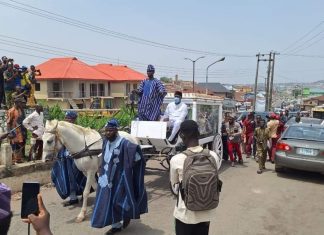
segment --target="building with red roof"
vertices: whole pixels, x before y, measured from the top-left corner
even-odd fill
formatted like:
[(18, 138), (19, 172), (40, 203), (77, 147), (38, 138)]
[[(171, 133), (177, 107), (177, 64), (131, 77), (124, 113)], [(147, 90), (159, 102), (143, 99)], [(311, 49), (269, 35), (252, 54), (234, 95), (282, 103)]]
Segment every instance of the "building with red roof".
[(118, 107), (122, 101), (123, 102), (131, 90), (135, 89), (141, 81), (145, 79), (145, 75), (126, 66), (106, 64), (100, 64), (93, 66), (87, 64), (74, 57), (69, 57), (65, 58), (53, 58), (35, 67), (41, 71), (41, 75), (37, 77), (37, 83), (35, 87), (35, 97), (38, 99), (44, 99), (48, 101), (63, 101), (67, 104), (62, 108), (80, 107), (83, 108), (90, 107), (91, 99), (94, 97), (107, 97), (108, 100), (105, 108), (111, 108)]

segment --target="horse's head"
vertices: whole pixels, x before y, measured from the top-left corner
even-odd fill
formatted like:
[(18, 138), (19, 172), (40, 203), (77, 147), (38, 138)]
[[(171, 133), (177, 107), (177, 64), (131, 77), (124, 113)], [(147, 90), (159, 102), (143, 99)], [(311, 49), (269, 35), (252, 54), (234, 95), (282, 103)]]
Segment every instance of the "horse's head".
[(47, 122), (46, 120), (45, 130), (44, 134), (42, 138), (43, 142), (43, 150), (42, 161), (45, 162), (52, 159), (57, 156), (56, 155), (58, 151), (58, 150), (62, 148), (62, 144), (61, 143), (58, 139), (57, 129), (58, 125), (58, 121), (56, 120), (51, 120), (53, 121), (48, 120)]

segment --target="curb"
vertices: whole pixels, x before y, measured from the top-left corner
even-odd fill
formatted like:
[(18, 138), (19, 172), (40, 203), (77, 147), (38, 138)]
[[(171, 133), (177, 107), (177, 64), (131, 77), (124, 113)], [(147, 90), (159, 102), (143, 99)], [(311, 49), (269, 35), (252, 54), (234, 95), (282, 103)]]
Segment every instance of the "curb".
[(40, 183), (41, 185), (51, 183), (51, 178), (50, 171), (54, 162), (47, 162), (45, 163), (41, 161), (37, 161), (35, 162), (31, 162), (14, 165), (10, 168), (6, 168), (5, 166), (0, 166), (0, 182), (5, 184), (9, 186), (13, 193), (21, 191), (23, 182), (28, 181), (35, 181)]

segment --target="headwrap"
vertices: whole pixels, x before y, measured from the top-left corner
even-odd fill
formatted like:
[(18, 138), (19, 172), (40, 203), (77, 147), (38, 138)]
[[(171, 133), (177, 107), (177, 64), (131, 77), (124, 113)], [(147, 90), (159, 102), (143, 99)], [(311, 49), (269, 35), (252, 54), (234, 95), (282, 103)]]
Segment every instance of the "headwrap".
[(148, 64), (147, 71), (148, 72), (154, 72), (155, 70), (154, 66), (150, 64), (149, 66)]
[(22, 71), (26, 71), (28, 68), (26, 66), (22, 66), (21, 69)]
[(180, 91), (175, 91), (174, 96), (180, 96), (182, 99), (182, 92)]
[(19, 69), (20, 68), (19, 64), (15, 64), (14, 67), (15, 69)]
[(8, 217), (8, 216), (11, 212), (10, 206), (11, 196), (11, 191), (9, 187), (2, 183), (0, 183), (0, 222), (4, 219)]
[(116, 119), (112, 119), (110, 120), (106, 123), (105, 128), (116, 128), (116, 130), (119, 126), (118, 121)]
[(65, 114), (65, 118), (72, 119), (76, 119), (78, 116), (77, 112), (73, 111), (67, 111)]

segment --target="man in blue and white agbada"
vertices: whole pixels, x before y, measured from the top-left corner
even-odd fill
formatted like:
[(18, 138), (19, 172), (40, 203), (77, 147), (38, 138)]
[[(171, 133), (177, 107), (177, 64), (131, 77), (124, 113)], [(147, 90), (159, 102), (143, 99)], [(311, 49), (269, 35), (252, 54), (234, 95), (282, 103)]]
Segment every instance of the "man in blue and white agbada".
[[(76, 166), (73, 159), (71, 158), (69, 152), (64, 145), (59, 151), (57, 156), (57, 160), (54, 164), (51, 173), (51, 177), (57, 191), (59, 195), (62, 199), (71, 198), (62, 205), (68, 206), (79, 203), (77, 195), (82, 195), (86, 182), (86, 177)], [(65, 115), (65, 121), (72, 123), (76, 122), (78, 116), (75, 111), (67, 111)]]
[(186, 104), (182, 102), (181, 103), (182, 97), (182, 92), (178, 91), (177, 90), (174, 94), (174, 102), (169, 103), (165, 111), (163, 118), (164, 121), (168, 121), (168, 127), (171, 127), (172, 129), (171, 135), (169, 136), (168, 141), (173, 141), (176, 135), (179, 131), (181, 123), (184, 121), (188, 113), (188, 109)]
[(144, 184), (145, 162), (139, 145), (134, 144), (122, 137), (118, 133), (118, 122), (113, 119), (108, 122), (105, 127), (105, 138), (103, 142), (103, 148), (102, 152), (103, 160), (99, 172), (98, 185), (95, 204), (91, 221), (91, 227), (100, 228), (110, 225), (113, 227), (105, 234), (113, 234), (127, 227), (131, 219), (139, 219), (141, 214), (147, 213), (147, 196)]
[(147, 69), (147, 73), (148, 77), (147, 79), (141, 82), (138, 89), (134, 91), (139, 95), (138, 108), (138, 114), (139, 120), (144, 121), (158, 121), (161, 113), (160, 108), (163, 102), (164, 97), (167, 93), (165, 88), (162, 82), (154, 77), (155, 69), (153, 65), (148, 65)]

